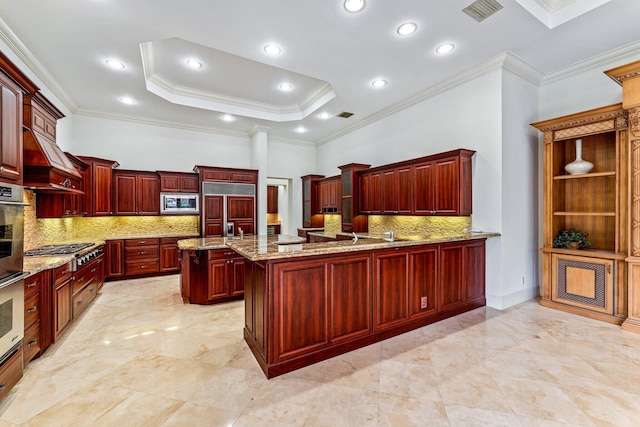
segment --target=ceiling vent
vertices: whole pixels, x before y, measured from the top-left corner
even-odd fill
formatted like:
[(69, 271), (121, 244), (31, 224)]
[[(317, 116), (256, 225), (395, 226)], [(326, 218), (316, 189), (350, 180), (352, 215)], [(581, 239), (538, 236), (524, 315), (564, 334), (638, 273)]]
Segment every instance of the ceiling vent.
[(476, 21), (481, 22), (498, 11), (504, 7), (495, 0), (476, 0), (464, 9), (463, 8), (463, 12), (475, 19)]
[(336, 117), (345, 118), (349, 118), (355, 114), (348, 112), (344, 111), (336, 115)]

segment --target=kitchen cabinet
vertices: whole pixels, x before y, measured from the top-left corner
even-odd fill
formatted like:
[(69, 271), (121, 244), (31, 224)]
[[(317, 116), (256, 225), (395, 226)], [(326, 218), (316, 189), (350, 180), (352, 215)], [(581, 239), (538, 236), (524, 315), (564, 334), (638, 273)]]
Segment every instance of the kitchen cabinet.
[(105, 278), (119, 278), (125, 276), (124, 263), (124, 240), (107, 240), (105, 247), (105, 255), (104, 262), (105, 266), (104, 271)]
[(278, 186), (269, 185), (267, 188), (267, 213), (274, 214), (278, 214)]
[(158, 171), (157, 172), (160, 178), (160, 192), (181, 193), (181, 192), (188, 193), (200, 193), (199, 184), (199, 178), (197, 174), (193, 173)]
[(155, 273), (159, 273), (160, 267), (159, 238), (143, 238), (139, 239), (128, 239), (124, 240), (124, 262), (125, 266), (124, 270), (126, 277), (137, 275)]
[(20, 185), (23, 183), (23, 134), (22, 130), (23, 114), (22, 104), (23, 100), (23, 92), (19, 85), (14, 82), (9, 76), (5, 74), (3, 69), (0, 69), (0, 181)]
[(378, 214), (382, 213), (382, 194), (381, 189), (382, 173), (378, 171), (379, 172), (364, 172), (359, 175), (360, 193), (360, 212), (368, 214)]
[(321, 196), (320, 198), (321, 202), (321, 213), (335, 213), (340, 212), (340, 204), (341, 200), (340, 195), (340, 176), (335, 176), (337, 177), (326, 178), (318, 182), (318, 191)]
[(276, 376), (456, 315), (485, 305), (485, 238), (453, 242), (369, 250), (351, 254), (331, 253), (321, 256), (253, 261), (247, 261), (245, 267), (245, 340), (268, 378)]
[(182, 295), (185, 300), (194, 304), (213, 304), (241, 298), (244, 294), (245, 270), (245, 258), (230, 249), (216, 249), (204, 251), (192, 251), (184, 250), (182, 256)]
[(73, 274), (71, 286), (72, 288), (72, 319), (75, 320), (79, 317), (93, 300), (97, 294), (99, 283), (99, 276), (98, 271), (100, 258), (94, 258), (94, 259), (78, 268)]
[(413, 180), (412, 167), (406, 167), (394, 168), (381, 173), (382, 182), (381, 186), (382, 204), (381, 209), (383, 214), (412, 214), (412, 208), (411, 204), (413, 191)]
[(200, 175), (200, 180), (203, 182), (220, 182), (243, 183), (257, 184), (258, 170), (241, 169), (203, 166), (195, 166), (194, 171)]
[(62, 192), (61, 191), (49, 192), (38, 191), (36, 194), (36, 216), (39, 218), (59, 218), (77, 216), (84, 216), (88, 213), (85, 193), (90, 190), (85, 188), (85, 176), (88, 165), (78, 157), (74, 156), (69, 153), (65, 153), (81, 178), (70, 177), (71, 187), (83, 192), (81, 194)]
[(178, 240), (194, 238), (198, 236), (183, 236), (181, 237), (166, 237), (160, 239), (160, 272), (180, 272), (180, 251), (177, 244)]
[(40, 276), (36, 274), (36, 277), (29, 277), (24, 282), (24, 349), (23, 356), (25, 365), (35, 357), (41, 351), (41, 314), (42, 310), (41, 281)]
[(13, 355), (0, 366), (0, 402), (4, 399), (23, 376), (23, 345), (20, 345)]
[(110, 160), (92, 157), (82, 156), (78, 156), (79, 159), (88, 165), (84, 175), (84, 186), (85, 192), (84, 196), (86, 216), (108, 216), (113, 214), (113, 201), (112, 197), (113, 189), (113, 170), (119, 166), (117, 162)]
[(208, 195), (204, 197), (204, 206), (203, 215), (204, 219), (203, 226), (203, 236), (223, 236), (224, 232), (224, 226), (223, 222), (224, 218), (224, 196), (212, 196)]
[(113, 173), (114, 185), (114, 214), (119, 215), (159, 215), (160, 211), (160, 181), (158, 175), (153, 172), (132, 171), (118, 170)]
[(72, 273), (71, 264), (69, 263), (53, 269), (53, 281), (54, 285), (53, 300), (53, 327), (52, 342), (57, 341), (66, 331), (73, 319), (72, 302)]
[(236, 236), (240, 234), (240, 229), (242, 229), (244, 234), (254, 234), (255, 228), (255, 197), (235, 196), (227, 196), (227, 222), (233, 222), (235, 226), (234, 231)]
[(342, 191), (341, 190), (342, 216), (342, 222), (341, 226), (342, 232), (368, 232), (368, 220), (367, 216), (360, 213), (359, 206), (360, 197), (359, 196), (359, 181), (357, 172), (368, 169), (371, 165), (357, 164), (354, 163), (346, 165), (340, 166)]
[(302, 177), (302, 198), (303, 204), (302, 208), (303, 216), (303, 227), (324, 227), (324, 218), (321, 214), (321, 200), (317, 197), (321, 194), (318, 188), (318, 181), (325, 176), (322, 175), (307, 175)]
[(472, 187), (471, 158), (475, 152), (468, 150), (459, 150), (459, 154), (420, 163), (414, 166), (414, 200), (413, 213), (417, 215), (456, 215), (467, 216), (472, 214)]

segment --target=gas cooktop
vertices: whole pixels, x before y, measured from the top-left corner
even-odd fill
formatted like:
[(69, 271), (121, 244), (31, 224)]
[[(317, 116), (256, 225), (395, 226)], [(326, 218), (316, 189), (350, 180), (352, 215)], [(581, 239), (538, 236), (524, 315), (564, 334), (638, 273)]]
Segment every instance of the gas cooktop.
[(40, 256), (49, 255), (72, 254), (81, 251), (84, 249), (94, 245), (94, 243), (74, 243), (72, 244), (67, 244), (47, 245), (25, 251), (24, 254), (26, 256)]

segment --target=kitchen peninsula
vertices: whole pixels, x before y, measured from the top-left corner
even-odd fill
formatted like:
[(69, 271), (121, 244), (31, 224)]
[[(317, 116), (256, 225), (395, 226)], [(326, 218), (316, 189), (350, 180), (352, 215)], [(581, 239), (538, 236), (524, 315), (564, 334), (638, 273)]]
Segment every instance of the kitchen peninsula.
[(267, 377), (273, 377), (455, 315), (485, 305), (485, 240), (497, 233), (464, 233), (455, 235), (411, 236), (385, 240), (377, 237), (318, 243), (299, 243), (296, 236), (251, 236), (228, 238), (188, 239), (179, 241), (183, 265), (182, 271), (183, 295), (186, 286), (194, 291), (194, 280), (189, 275), (194, 263), (216, 263), (212, 253), (224, 251), (241, 258), (244, 267), (245, 339)]

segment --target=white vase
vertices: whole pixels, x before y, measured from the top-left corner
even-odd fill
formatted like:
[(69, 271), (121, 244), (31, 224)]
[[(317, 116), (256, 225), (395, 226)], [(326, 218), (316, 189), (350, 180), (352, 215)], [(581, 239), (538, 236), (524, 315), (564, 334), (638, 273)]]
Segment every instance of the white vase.
[(565, 169), (569, 174), (574, 175), (586, 174), (595, 166), (591, 163), (582, 159), (582, 140), (578, 138), (575, 142), (576, 152), (576, 159), (572, 162), (566, 165)]

